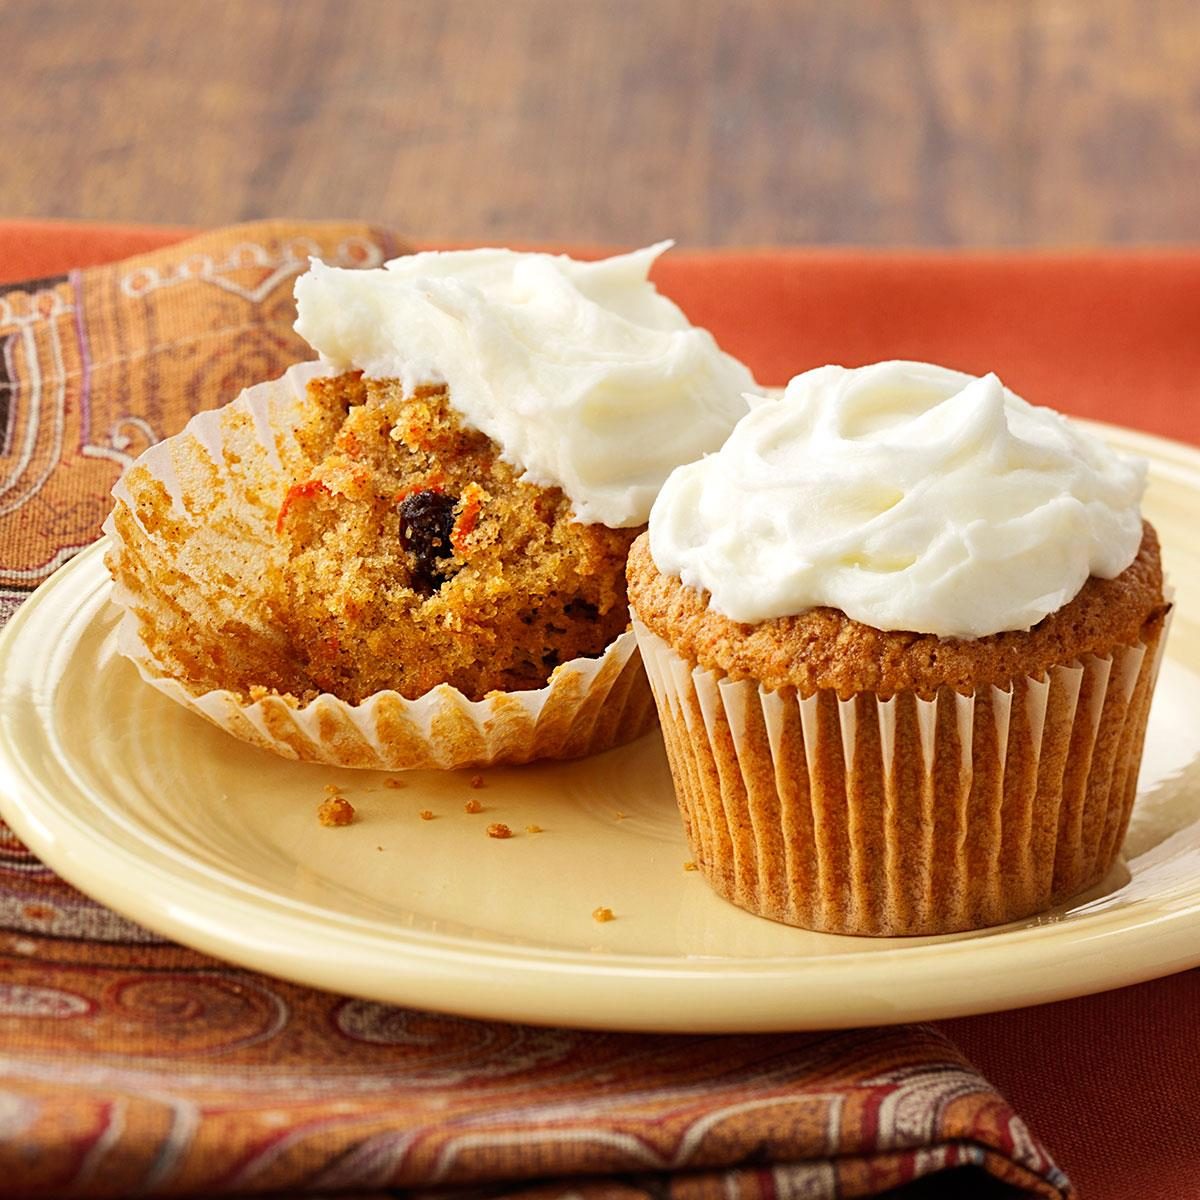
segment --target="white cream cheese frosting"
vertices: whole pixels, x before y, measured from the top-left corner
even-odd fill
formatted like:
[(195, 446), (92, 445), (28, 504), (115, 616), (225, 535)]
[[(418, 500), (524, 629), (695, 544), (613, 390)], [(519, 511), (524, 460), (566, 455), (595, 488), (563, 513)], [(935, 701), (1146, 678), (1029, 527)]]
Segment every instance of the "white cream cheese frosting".
[(736, 621), (750, 623), (829, 605), (875, 628), (971, 639), (1010, 630), (1026, 630), (1073, 599), (1090, 575), (1113, 579), (1133, 561), (1143, 537), (1139, 507), (1146, 476), (1146, 463), (1120, 455), (1058, 413), (1026, 403), (991, 374), (979, 378), (925, 363), (892, 361), (855, 369), (827, 366), (793, 377), (781, 399), (747, 397), (751, 407), (720, 451), (672, 472), (653, 507), (649, 529), (651, 554), (659, 570), (709, 594), (712, 609)]
[(572, 502), (577, 521), (620, 527), (642, 525), (663, 482), (674, 467), (719, 447), (747, 407), (743, 394), (755, 386), (749, 369), (720, 349), (709, 332), (696, 327), (647, 280), (652, 264), (669, 241), (639, 251), (594, 262), (500, 249), (413, 253), (373, 270), (343, 270), (316, 262), (296, 281), (297, 331), (335, 369), (361, 369), (370, 378), (399, 378), (408, 389), (423, 383), (446, 383), (450, 402), (469, 425), (490, 437), (531, 483), (561, 487)]

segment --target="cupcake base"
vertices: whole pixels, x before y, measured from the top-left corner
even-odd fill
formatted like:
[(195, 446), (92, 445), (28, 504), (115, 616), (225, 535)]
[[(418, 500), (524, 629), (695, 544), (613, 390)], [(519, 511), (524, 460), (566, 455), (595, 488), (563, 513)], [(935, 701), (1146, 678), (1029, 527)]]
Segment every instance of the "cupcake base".
[(774, 691), (690, 664), (634, 617), (634, 626), (658, 709), (676, 792), (694, 859), (717, 893), (746, 910), (778, 921), (824, 932), (878, 936), (942, 934), (1016, 921), (1053, 907), (1099, 882), (1114, 864), (1131, 814), (1152, 690), (1165, 636), (1165, 618), (1150, 620), (1139, 643), (1051, 669), (1043, 679), (1021, 678), (1007, 690), (990, 687), (968, 696), (944, 687), (929, 699), (907, 691), (885, 700), (864, 692), (843, 700), (833, 688), (800, 697), (792, 687)]
[(393, 690), (379, 690), (355, 703), (325, 691), (313, 695), (301, 687), (291, 640), (282, 634), (262, 580), (283, 554), (277, 528), (280, 502), (307, 464), (296, 435), (307, 411), (308, 386), (327, 372), (319, 363), (291, 367), (281, 378), (246, 390), (232, 404), (194, 416), (182, 433), (153, 446), (125, 474), (114, 489), (116, 504), (104, 527), (109, 540), (106, 562), (114, 579), (113, 601), (124, 610), (117, 644), (149, 684), (241, 740), (285, 757), (340, 766), (382, 769), (479, 767), (578, 757), (607, 750), (648, 732), (655, 723), (654, 705), (632, 632), (619, 633), (599, 655), (561, 661), (543, 686), (489, 691), (477, 700), (444, 683), (410, 699)]
[(654, 706), (632, 631), (622, 635), (597, 659), (577, 659), (558, 667), (546, 687), (524, 691), (495, 692), (476, 702), (445, 684), (414, 700), (392, 691), (381, 692), (356, 705), (326, 693), (301, 706), (292, 697), (269, 694), (251, 702), (225, 689), (195, 694), (160, 668), (141, 639), (136, 612), (126, 608), (118, 632), (118, 648), (136, 665), (145, 682), (240, 740), (287, 758), (342, 767), (386, 770), (471, 768), (521, 764), (540, 759), (564, 760), (603, 752), (646, 734), (655, 724)]

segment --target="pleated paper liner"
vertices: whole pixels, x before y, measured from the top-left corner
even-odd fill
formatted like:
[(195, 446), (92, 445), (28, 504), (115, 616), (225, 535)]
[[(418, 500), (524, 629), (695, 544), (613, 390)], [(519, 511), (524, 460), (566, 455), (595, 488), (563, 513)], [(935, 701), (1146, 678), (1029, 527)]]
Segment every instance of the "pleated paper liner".
[(693, 857), (717, 893), (753, 913), (816, 931), (877, 936), (940, 934), (1006, 923), (1049, 909), (1101, 881), (1117, 858), (1132, 810), (1149, 708), (1166, 632), (1162, 620), (1146, 628), (1142, 642), (1051, 669), (1043, 679), (1021, 678), (1007, 690), (990, 687), (968, 696), (945, 687), (929, 700), (907, 691), (884, 700), (865, 692), (843, 700), (831, 689), (805, 696), (728, 678), (690, 663), (635, 618), (634, 626), (658, 708), (676, 793)]
[(264, 567), (279, 550), (273, 529), (281, 497), (304, 466), (293, 432), (308, 381), (325, 371), (321, 364), (307, 363), (290, 368), (280, 379), (250, 388), (227, 407), (195, 416), (180, 434), (154, 446), (137, 460), (114, 489), (116, 506), (104, 526), (110, 542), (106, 560), (115, 580), (113, 600), (124, 609), (117, 645), (151, 685), (239, 739), (289, 758), (342, 766), (383, 769), (475, 767), (577, 757), (606, 750), (640, 736), (656, 724), (654, 705), (632, 631), (624, 633), (596, 659), (581, 658), (559, 665), (544, 688), (490, 695), (476, 702), (446, 684), (412, 701), (387, 690), (354, 705), (326, 693), (305, 704), (264, 690), (247, 699), (221, 685), (221, 678), (246, 678), (246, 664), (286, 663), (290, 649), (272, 622), (261, 592)]

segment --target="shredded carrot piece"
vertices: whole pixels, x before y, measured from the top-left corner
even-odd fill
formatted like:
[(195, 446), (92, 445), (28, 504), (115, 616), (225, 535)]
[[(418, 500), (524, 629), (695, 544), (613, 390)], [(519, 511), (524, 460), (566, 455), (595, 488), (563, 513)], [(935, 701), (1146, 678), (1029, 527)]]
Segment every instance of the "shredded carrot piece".
[(328, 488), (321, 480), (309, 480), (290, 487), (279, 510), (276, 523), (276, 533), (282, 532), (283, 524), (288, 510), (297, 499), (310, 498), (321, 493), (330, 493)]
[(451, 543), (456, 552), (463, 554), (465, 550), (464, 541), (476, 528), (485, 493), (479, 484), (468, 484), (462, 495), (462, 510), (451, 532)]

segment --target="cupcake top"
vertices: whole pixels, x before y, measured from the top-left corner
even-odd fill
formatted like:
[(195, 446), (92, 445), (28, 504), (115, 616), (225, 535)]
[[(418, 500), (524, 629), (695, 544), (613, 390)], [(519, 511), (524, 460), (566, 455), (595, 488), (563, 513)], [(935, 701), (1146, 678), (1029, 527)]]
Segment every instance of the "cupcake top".
[(486, 434), (530, 483), (563, 489), (578, 521), (624, 527), (644, 524), (657, 493), (672, 468), (718, 447), (747, 408), (742, 394), (755, 386), (748, 368), (720, 350), (709, 332), (691, 325), (683, 313), (648, 281), (648, 271), (669, 241), (636, 252), (594, 262), (500, 249), (420, 253), (398, 258), (375, 270), (344, 270), (315, 261), (296, 282), (297, 331), (337, 370), (359, 369), (370, 378), (398, 378), (408, 392), (423, 384), (446, 384), (450, 403), (468, 426)]
[(1034, 407), (1006, 389), (994, 373), (978, 378), (927, 363), (885, 362), (857, 369), (827, 366), (794, 377), (781, 399), (756, 398), (720, 451), (672, 472), (650, 514), (649, 547), (658, 570), (709, 596), (708, 608), (736, 622), (754, 623), (828, 606), (874, 629), (970, 640), (1030, 628), (1071, 601), (1091, 577), (1114, 579), (1135, 560), (1144, 534), (1139, 508), (1147, 466), (1110, 450), (1102, 441), (1049, 409)]

